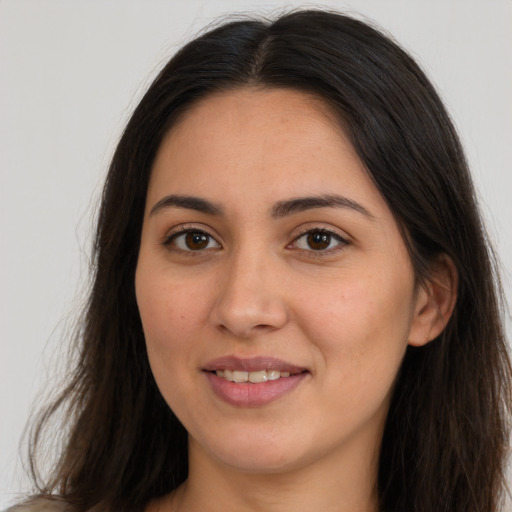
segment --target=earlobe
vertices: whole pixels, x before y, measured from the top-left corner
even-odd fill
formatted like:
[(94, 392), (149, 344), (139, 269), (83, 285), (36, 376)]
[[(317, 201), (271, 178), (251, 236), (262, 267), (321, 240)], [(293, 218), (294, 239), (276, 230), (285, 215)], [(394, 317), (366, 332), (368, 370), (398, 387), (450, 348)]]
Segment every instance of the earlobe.
[(417, 293), (416, 306), (407, 344), (418, 347), (425, 345), (440, 335), (448, 323), (454, 309), (457, 297), (458, 274), (454, 264), (449, 256), (442, 254), (432, 265), (432, 270), (430, 279), (421, 285)]

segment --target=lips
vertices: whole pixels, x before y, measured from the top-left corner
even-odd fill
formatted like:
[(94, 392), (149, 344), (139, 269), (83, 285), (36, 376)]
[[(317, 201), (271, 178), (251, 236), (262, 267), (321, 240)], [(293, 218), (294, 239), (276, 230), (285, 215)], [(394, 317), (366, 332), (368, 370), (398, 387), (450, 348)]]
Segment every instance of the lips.
[(260, 357), (245, 359), (233, 357), (225, 357), (209, 362), (203, 369), (209, 383), (216, 396), (231, 405), (239, 407), (256, 407), (265, 405), (281, 398), (296, 388), (309, 373), (306, 369), (275, 358)]
[(251, 372), (255, 371), (270, 370), (276, 370), (282, 372), (288, 372), (292, 374), (300, 373), (307, 370), (306, 368), (297, 366), (276, 358), (268, 357), (239, 358), (232, 356), (228, 356), (213, 360), (205, 365), (204, 370), (214, 372), (218, 370), (238, 370)]
[(251, 372), (240, 370), (231, 370), (227, 369), (225, 370), (218, 370), (215, 372), (217, 376), (229, 381), (239, 383), (245, 382), (258, 383), (276, 380), (280, 378), (286, 378), (290, 377), (290, 372), (286, 371), (272, 370), (273, 369), (265, 370), (251, 371)]

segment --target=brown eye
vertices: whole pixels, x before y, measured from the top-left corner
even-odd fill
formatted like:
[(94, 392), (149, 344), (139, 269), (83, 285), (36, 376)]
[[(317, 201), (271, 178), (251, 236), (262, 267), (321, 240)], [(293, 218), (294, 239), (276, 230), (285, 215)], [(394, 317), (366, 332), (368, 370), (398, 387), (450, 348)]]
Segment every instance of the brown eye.
[(211, 236), (205, 232), (192, 230), (182, 231), (171, 236), (169, 241), (164, 245), (173, 246), (182, 251), (200, 251), (215, 248), (220, 248), (220, 244)]
[(185, 235), (185, 243), (188, 249), (193, 250), (200, 250), (206, 248), (208, 245), (208, 236), (203, 233), (197, 232), (190, 232)]
[(314, 232), (308, 234), (306, 240), (309, 247), (314, 250), (324, 250), (328, 248), (331, 242), (331, 235), (321, 232)]
[(349, 244), (349, 242), (337, 234), (330, 231), (317, 229), (309, 231), (298, 237), (294, 242), (294, 246), (299, 249), (307, 251), (322, 252), (330, 252)]

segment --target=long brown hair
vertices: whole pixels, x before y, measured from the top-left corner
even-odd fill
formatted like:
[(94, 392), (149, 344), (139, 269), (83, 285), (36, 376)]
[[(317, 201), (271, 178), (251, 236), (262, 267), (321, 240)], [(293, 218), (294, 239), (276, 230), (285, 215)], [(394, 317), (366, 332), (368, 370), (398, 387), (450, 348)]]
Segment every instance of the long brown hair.
[(457, 305), (446, 329), (436, 340), (421, 348), (409, 347), (399, 373), (382, 443), (378, 480), (382, 512), (498, 512), (503, 486), (511, 392), (511, 371), (500, 313), (500, 285), (494, 261), (479, 215), (473, 188), (460, 142), (439, 96), (416, 63), (390, 39), (361, 21), (336, 13), (315, 10), (294, 12), (270, 21), (251, 19), (228, 22), (196, 39), (179, 51), (159, 74), (132, 115), (115, 152), (104, 189), (94, 248), (93, 285), (78, 339), (80, 355), (71, 381), (33, 429), (32, 459), (54, 412), (64, 410), (69, 434), (52, 476), (40, 484), (41, 495), (57, 494), (78, 510), (141, 511), (150, 500), (173, 490), (187, 478), (187, 433), (162, 398), (151, 375), (134, 290), (134, 281), (146, 194), (153, 161), (163, 136), (194, 102), (216, 91), (251, 85), (290, 88), (316, 94), (330, 106), (401, 227), (418, 280), (429, 279), (430, 264), (441, 254), (447, 254), (455, 263), (459, 278)]

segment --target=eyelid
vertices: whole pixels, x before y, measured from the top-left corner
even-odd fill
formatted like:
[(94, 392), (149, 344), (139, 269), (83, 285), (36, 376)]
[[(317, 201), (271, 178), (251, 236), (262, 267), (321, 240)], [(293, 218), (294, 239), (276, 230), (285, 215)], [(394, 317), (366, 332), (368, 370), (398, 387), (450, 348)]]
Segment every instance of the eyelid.
[[(333, 228), (328, 228), (324, 226), (312, 225), (308, 225), (299, 227), (299, 232), (288, 246), (290, 248), (304, 252), (313, 257), (320, 257), (334, 254), (335, 253), (346, 248), (351, 242), (348, 237), (343, 236), (339, 231)], [(324, 249), (322, 250), (308, 249), (293, 247), (297, 242), (299, 240), (305, 236), (313, 233), (318, 233), (327, 234), (339, 242), (335, 247)]]
[[(327, 227), (324, 225), (312, 224), (308, 224), (300, 226), (295, 230), (298, 232), (287, 246), (288, 249), (294, 249), (306, 253), (312, 257), (320, 257), (334, 254), (351, 244), (349, 237), (341, 234), (337, 228), (333, 227)], [(211, 229), (207, 226), (195, 224), (181, 224), (170, 229), (166, 234), (161, 244), (170, 250), (188, 255), (198, 255), (212, 249), (222, 249), (223, 245), (219, 241), (219, 237), (211, 233)], [(208, 247), (196, 250), (190, 249), (184, 249), (172, 244), (172, 241), (178, 237), (188, 233), (198, 233), (203, 234), (216, 244), (216, 247)], [(316, 250), (312, 248), (308, 249), (295, 246), (298, 240), (307, 235), (314, 233), (319, 233), (326, 234), (339, 242), (334, 247)]]
[(180, 224), (180, 225), (170, 229), (166, 234), (162, 242), (163, 246), (171, 250), (171, 245), (173, 251), (183, 253), (189, 255), (198, 255), (203, 252), (205, 252), (209, 249), (213, 248), (209, 247), (201, 250), (183, 249), (171, 243), (180, 236), (185, 235), (188, 233), (198, 233), (203, 234), (216, 243), (217, 247), (214, 247), (213, 249), (222, 248), (222, 244), (219, 242), (218, 237), (213, 235), (208, 228), (200, 227), (196, 224)]

